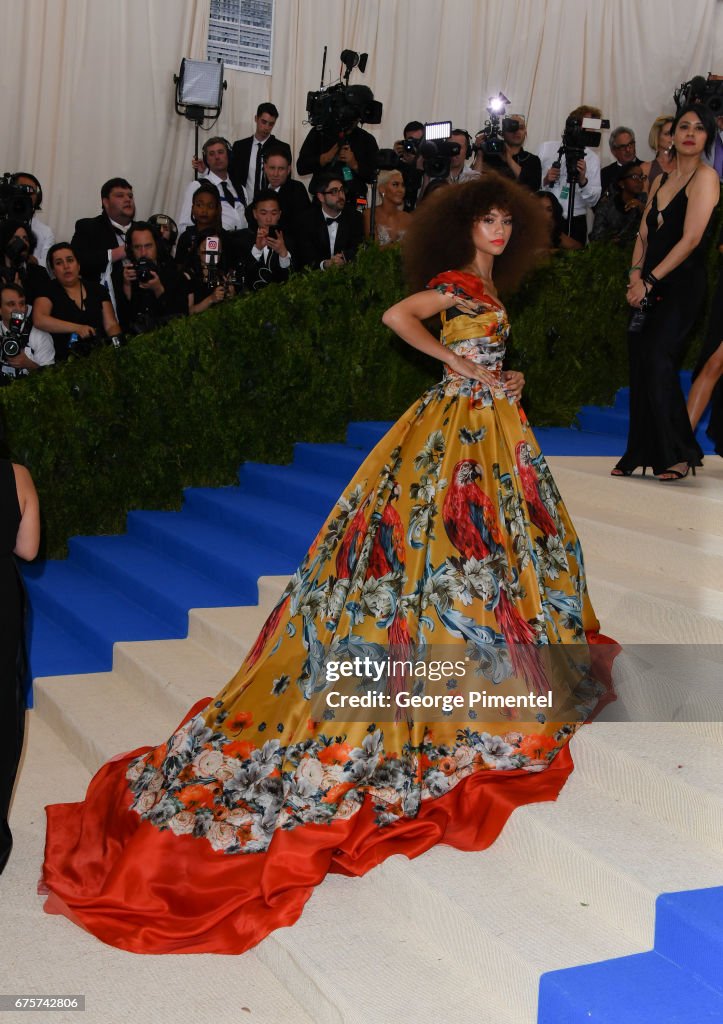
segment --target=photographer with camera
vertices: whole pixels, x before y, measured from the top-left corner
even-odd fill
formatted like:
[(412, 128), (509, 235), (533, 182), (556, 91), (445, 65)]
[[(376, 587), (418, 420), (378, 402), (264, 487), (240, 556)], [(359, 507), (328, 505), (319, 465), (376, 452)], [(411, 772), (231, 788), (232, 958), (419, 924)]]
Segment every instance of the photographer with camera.
[(585, 246), (587, 239), (587, 212), (596, 205), (601, 195), (600, 164), (599, 158), (593, 150), (600, 143), (599, 131), (589, 131), (583, 127), (583, 121), (588, 118), (600, 123), (600, 127), (607, 127), (607, 122), (601, 122), (601, 111), (595, 107), (582, 105), (569, 112), (561, 144), (556, 140), (543, 143), (538, 153), (541, 163), (542, 187), (552, 192), (561, 204), (567, 219), (572, 188), (574, 185), (574, 200), (569, 234)]
[(320, 130), (313, 127), (303, 142), (297, 161), (297, 171), (299, 175), (314, 175), (328, 171), (333, 172), (343, 184), (347, 200), (353, 201), (358, 198), (367, 199), (367, 186), (374, 180), (378, 147), (375, 137), (360, 127), (358, 119), (346, 131), (330, 127)]
[(0, 286), (0, 372), (4, 381), (25, 376), (43, 366), (55, 364), (55, 351), (52, 338), (48, 333), (32, 326), (28, 313), (28, 309), (24, 289), (19, 285), (12, 283)]
[(424, 161), (419, 152), (420, 143), (424, 140), (425, 132), (424, 124), (419, 121), (411, 121), (406, 124), (403, 131), (403, 138), (395, 143), (393, 148), (400, 161), (399, 169), (402, 174), (405, 186), (404, 203), (404, 211), (409, 213), (414, 210), (421, 193), (424, 176), (423, 165)]
[(30, 229), (36, 238), (36, 244), (33, 254), (36, 262), (43, 268), (50, 247), (54, 244), (55, 237), (51, 228), (38, 218), (38, 213), (41, 209), (43, 197), (42, 187), (37, 177), (29, 172), (22, 171), (13, 173), (12, 178), (13, 184), (25, 188), (32, 202), (32, 216), (28, 224)]
[(188, 312), (192, 314), (203, 312), (212, 306), (234, 296), (242, 290), (243, 284), (235, 257), (235, 246), (233, 255), (225, 244), (224, 235), (218, 235), (211, 229), (200, 231), (194, 240), (184, 277), (187, 294)]
[(481, 173), (465, 163), (473, 156), (473, 150), (471, 136), (466, 130), (453, 128), (447, 141), (458, 145), (459, 151), (450, 157), (450, 170), (447, 179), (450, 184), (462, 183), (479, 178)]
[(170, 259), (162, 259), (165, 250), (156, 229), (149, 222), (139, 221), (130, 225), (126, 237), (127, 250), (129, 255), (123, 263), (120, 279), (116, 283), (119, 318), (123, 331), (135, 334), (144, 333), (188, 312), (187, 290), (181, 277)]
[(292, 258), (285, 235), (280, 225), (282, 213), (278, 194), (270, 189), (258, 191), (253, 204), (253, 214), (256, 230), (249, 230), (240, 233), (239, 250), (246, 288), (251, 291), (255, 291), (271, 283), (286, 283), (292, 268)]
[(35, 236), (25, 223), (15, 219), (8, 219), (0, 223), (0, 283), (13, 283), (22, 285), (28, 301), (31, 305), (37, 296), (47, 290), (48, 276), (44, 269), (31, 261), (36, 241)]
[(481, 172), (486, 168), (503, 174), (534, 192), (539, 190), (542, 176), (540, 158), (522, 148), (527, 135), (527, 126), (525, 117), (520, 114), (512, 114), (502, 118), (499, 135), (502, 144), (498, 153), (485, 153), (486, 135), (481, 131), (475, 138), (475, 158), (472, 164), (472, 168)]
[(122, 334), (107, 289), (99, 283), (81, 277), (79, 260), (74, 249), (69, 243), (61, 242), (51, 247), (46, 260), (50, 276), (45, 293), (37, 297), (33, 305), (33, 326), (51, 334), (54, 342), (56, 362), (64, 361), (71, 355), (87, 355), (103, 338), (116, 339)]

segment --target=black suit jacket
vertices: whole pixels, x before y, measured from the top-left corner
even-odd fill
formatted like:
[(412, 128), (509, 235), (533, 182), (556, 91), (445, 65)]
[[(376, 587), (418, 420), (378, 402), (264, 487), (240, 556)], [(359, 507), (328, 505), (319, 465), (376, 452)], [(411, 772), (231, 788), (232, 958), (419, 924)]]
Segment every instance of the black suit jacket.
[[(307, 188), (299, 181), (290, 178), (278, 189), (277, 194), (281, 210), (281, 219), (279, 225), (286, 235), (289, 229), (293, 234), (298, 234), (298, 224), (300, 217), (310, 208), (310, 200)], [(255, 220), (252, 209), (249, 205), (246, 212), (247, 222), (251, 230), (255, 230)]]
[(288, 280), (289, 274), (294, 267), (292, 244), (285, 232), (283, 236), (292, 261), (290, 268), (280, 267), (278, 254), (270, 250), (268, 260), (265, 264), (260, 260), (256, 260), (251, 251), (256, 241), (256, 231), (246, 229), (238, 232), (238, 243), (239, 263), (243, 271), (245, 288), (250, 291), (255, 291), (271, 283), (283, 283)]
[(108, 250), (117, 247), (119, 243), (116, 232), (107, 216), (104, 213), (94, 218), (81, 219), (76, 222), (75, 229), (71, 244), (79, 259), (82, 277), (99, 282), (101, 275), (106, 268), (108, 261)]
[[(320, 205), (315, 202), (299, 219), (297, 226), (298, 231), (296, 248), (300, 264), (318, 269), (322, 261), (331, 257), (328, 230), (324, 214)], [(334, 247), (334, 254), (343, 252), (351, 259), (364, 238), (363, 217), (350, 205), (345, 207), (340, 216)]]
[[(237, 192), (241, 195), (240, 188), (245, 188), (248, 176), (254, 136), (250, 136), (233, 143), (229, 164), (229, 174)], [(264, 142), (262, 146), (262, 154), (264, 148), (270, 144), (287, 147), (289, 157), (291, 161), (291, 151), (288, 144), (279, 140), (272, 134)], [(253, 196), (248, 195), (249, 204), (252, 200)]]

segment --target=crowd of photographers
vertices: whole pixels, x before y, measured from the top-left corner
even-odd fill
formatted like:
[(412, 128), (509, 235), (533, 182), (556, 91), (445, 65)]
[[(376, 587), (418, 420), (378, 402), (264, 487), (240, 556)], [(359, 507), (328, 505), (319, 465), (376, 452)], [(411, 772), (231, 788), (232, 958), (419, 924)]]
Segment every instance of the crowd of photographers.
[(188, 185), (175, 219), (165, 213), (138, 220), (132, 185), (120, 176), (101, 186), (101, 214), (78, 220), (71, 241), (56, 243), (51, 229), (42, 218), (42, 186), (28, 171), (5, 176), (0, 190), (0, 382), (4, 383), (45, 366), (87, 353), (101, 343), (122, 344), (126, 337), (159, 327), (175, 317), (196, 314), (230, 298), (287, 280), (290, 274), (305, 267), (326, 270), (351, 261), (365, 236), (381, 245), (403, 238), (405, 220), (431, 192), (493, 171), (510, 177), (540, 196), (550, 220), (550, 248), (581, 248), (589, 239), (631, 243), (637, 232), (651, 172), (665, 170), (664, 134), (673, 117), (658, 117), (648, 138), (656, 158), (645, 165), (637, 155), (634, 131), (620, 125), (609, 134), (612, 162), (602, 169), (597, 150), (606, 123), (597, 108), (583, 104), (568, 114), (563, 139), (543, 143), (536, 155), (524, 148), (528, 128), (523, 114), (500, 115), (489, 107), (490, 119), (474, 137), (464, 129), (448, 127), (446, 136), (430, 141), (422, 121), (409, 121), (393, 148), (380, 150), (374, 137), (355, 120), (340, 132), (335, 124), (314, 125), (302, 145), (295, 164), (298, 175), (311, 176), (308, 188), (293, 177), (294, 162), (290, 146), (273, 135), (279, 113), (272, 103), (258, 106), (252, 135), (231, 144), (220, 136), (211, 137), (191, 163), (196, 177)]

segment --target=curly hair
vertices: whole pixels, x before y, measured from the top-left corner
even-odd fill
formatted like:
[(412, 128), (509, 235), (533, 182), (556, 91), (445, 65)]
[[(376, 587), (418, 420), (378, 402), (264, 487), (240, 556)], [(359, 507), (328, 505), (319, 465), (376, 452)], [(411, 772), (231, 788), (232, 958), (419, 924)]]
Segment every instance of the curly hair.
[(508, 212), (514, 222), (509, 244), (494, 262), (494, 281), (501, 292), (508, 293), (515, 290), (526, 273), (536, 265), (540, 251), (549, 248), (549, 230), (545, 214), (536, 198), (529, 190), (494, 172), (486, 172), (479, 179), (439, 189), (415, 210), (402, 244), (403, 262), (406, 280), (412, 291), (421, 291), (433, 277), (446, 270), (463, 269), (471, 264), (475, 257), (475, 248), (472, 238), (472, 226), (492, 209)]

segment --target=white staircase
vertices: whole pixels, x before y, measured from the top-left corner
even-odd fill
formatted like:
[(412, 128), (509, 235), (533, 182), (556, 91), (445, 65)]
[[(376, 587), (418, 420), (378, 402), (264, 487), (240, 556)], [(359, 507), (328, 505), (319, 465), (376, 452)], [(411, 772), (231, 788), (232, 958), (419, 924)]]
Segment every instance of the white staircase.
[[(0, 962), (11, 968), (12, 990), (87, 994), (86, 1023), (149, 1020), (321, 1024), (429, 1024), (460, 1019), (482, 1024), (535, 1024), (540, 973), (645, 950), (652, 946), (655, 897), (662, 892), (723, 885), (723, 734), (720, 724), (689, 720), (713, 714), (722, 688), (723, 621), (723, 461), (712, 459), (698, 478), (667, 486), (648, 479), (611, 479), (609, 459), (557, 458), (549, 461), (582, 540), (592, 598), (605, 632), (629, 646), (616, 662), (616, 683), (621, 703), (640, 716), (653, 704), (681, 721), (615, 721), (616, 707), (573, 739), (574, 772), (557, 801), (517, 809), (492, 849), (474, 855), (439, 846), (412, 862), (396, 855), (360, 880), (330, 875), (317, 890), (294, 927), (277, 931), (243, 957), (138, 957), (104, 946), (63, 919), (47, 917), (33, 891), (41, 861), (44, 803), (81, 798), (91, 772), (116, 753), (165, 739), (193, 703), (216, 692), (235, 671), (286, 580), (268, 577), (260, 581), (260, 607), (191, 611), (188, 639), (116, 644), (112, 673), (36, 679), (30, 738), (12, 816), (17, 847), (2, 879), (6, 924), (0, 936)], [(680, 685), (689, 654), (673, 646), (661, 660), (636, 644), (711, 645), (689, 649), (703, 684), (690, 696)], [(53, 1021), (78, 1018), (58, 1012)]]

